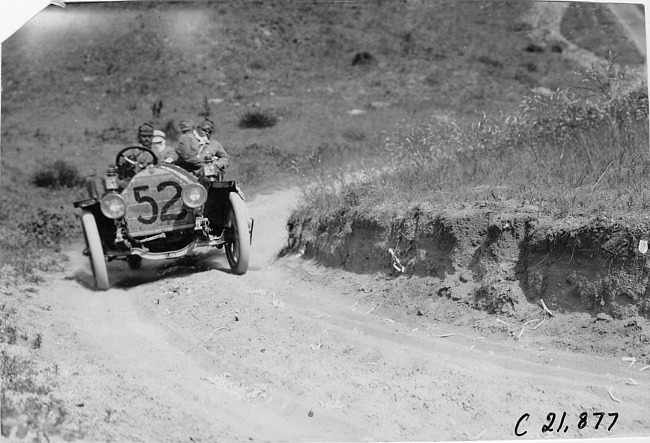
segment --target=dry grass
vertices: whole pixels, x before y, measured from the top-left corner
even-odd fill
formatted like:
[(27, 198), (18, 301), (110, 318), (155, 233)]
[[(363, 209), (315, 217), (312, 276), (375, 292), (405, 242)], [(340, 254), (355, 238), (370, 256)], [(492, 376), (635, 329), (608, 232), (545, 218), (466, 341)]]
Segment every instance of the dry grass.
[(357, 181), (350, 179), (359, 177), (337, 172), (330, 175), (331, 180), (309, 190), (303, 210), (318, 218), (329, 212), (345, 211), (347, 207), (411, 203), (424, 201), (446, 205), (471, 204), (481, 201), (496, 203), (505, 200), (538, 205), (542, 211), (558, 217), (595, 214), (613, 216), (623, 213), (640, 216), (650, 205), (648, 170), (650, 166), (648, 151), (648, 100), (645, 84), (626, 94), (614, 92), (618, 78), (608, 78), (608, 72), (597, 73), (592, 69), (582, 73), (580, 81), (573, 86), (549, 95), (535, 94), (523, 100), (520, 113), (495, 115), (479, 114), (474, 121), (461, 122), (435, 119), (417, 123), (407, 121), (386, 137), (385, 143), (374, 157), (387, 160), (374, 163), (365, 161), (366, 173)]

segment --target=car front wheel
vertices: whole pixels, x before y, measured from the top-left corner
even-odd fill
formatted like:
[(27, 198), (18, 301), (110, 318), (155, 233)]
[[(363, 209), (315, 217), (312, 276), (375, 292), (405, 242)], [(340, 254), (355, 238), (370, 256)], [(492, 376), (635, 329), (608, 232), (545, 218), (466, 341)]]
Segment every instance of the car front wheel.
[(88, 211), (83, 211), (81, 217), (83, 231), (92, 271), (94, 276), (97, 289), (106, 291), (109, 287), (108, 273), (101, 240), (94, 215)]
[(230, 266), (233, 273), (240, 275), (247, 271), (250, 257), (250, 237), (248, 227), (247, 213), (244, 202), (237, 193), (231, 192), (229, 196), (230, 204), (229, 222), (226, 228), (226, 255)]

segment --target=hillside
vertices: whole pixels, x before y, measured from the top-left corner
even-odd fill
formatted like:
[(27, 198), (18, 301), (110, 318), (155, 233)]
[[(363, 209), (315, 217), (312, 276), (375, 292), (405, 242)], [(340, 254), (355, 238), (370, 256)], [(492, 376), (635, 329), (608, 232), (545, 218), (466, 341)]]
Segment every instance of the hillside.
[[(432, 114), (471, 115), (476, 109), (491, 112), (514, 109), (532, 86), (558, 87), (561, 75), (574, 67), (556, 52), (526, 50), (531, 43), (517, 21), (527, 4), (504, 2), (456, 2), (416, 3), (371, 2), (298, 5), (294, 3), (190, 4), (167, 3), (71, 5), (63, 11), (51, 6), (3, 44), (3, 168), (10, 169), (6, 159), (15, 159), (32, 171), (38, 161), (31, 153), (49, 146), (47, 159), (71, 157), (81, 169), (102, 167), (116, 147), (133, 140), (139, 122), (152, 119), (151, 105), (159, 99), (164, 104), (158, 123), (162, 126), (208, 112), (218, 123), (218, 138), (233, 149), (255, 143), (293, 153), (308, 152), (321, 145), (376, 143), (382, 131), (405, 118), (427, 118)], [(236, 127), (241, 114), (255, 104), (281, 118), (281, 124), (267, 131), (242, 131)], [(356, 54), (369, 53), (373, 60), (352, 65)], [(351, 118), (347, 112), (354, 108), (368, 112)]]
[[(528, 438), (549, 438), (549, 413), (566, 411), (566, 438), (648, 436), (650, 266), (637, 247), (648, 231), (647, 161), (647, 94), (622, 94), (646, 75), (637, 73), (643, 59), (609, 9), (596, 5), (512, 1), (439, 1), (247, 2), (113, 2), (50, 7), (2, 45), (2, 136), (0, 182), (0, 365), (2, 404), (0, 431), (3, 437), (97, 441), (371, 441), (512, 439), (524, 428)], [(215, 136), (235, 159), (227, 174), (242, 186), (255, 227), (249, 271), (243, 276), (231, 274), (222, 250), (209, 249), (175, 260), (147, 260), (135, 271), (120, 260), (109, 262), (110, 289), (96, 292), (72, 201), (84, 195), (83, 178), (103, 171), (122, 147), (135, 141), (137, 126), (149, 119), (175, 139), (180, 119), (207, 116), (217, 123)], [(247, 111), (273, 117), (277, 123), (267, 128), (241, 128)], [(612, 77), (594, 75), (583, 89), (592, 61)], [(586, 94), (589, 108), (571, 94), (550, 92), (566, 88)], [(608, 411), (602, 426), (595, 425), (598, 411)], [(34, 183), (54, 169), (58, 178)]]

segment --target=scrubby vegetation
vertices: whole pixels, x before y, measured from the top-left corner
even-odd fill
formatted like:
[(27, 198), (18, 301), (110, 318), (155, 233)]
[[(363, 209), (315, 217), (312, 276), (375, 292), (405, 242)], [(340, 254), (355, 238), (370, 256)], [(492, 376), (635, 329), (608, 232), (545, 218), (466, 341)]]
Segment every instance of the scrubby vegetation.
[(43, 167), (34, 174), (32, 178), (32, 182), (36, 187), (51, 188), (71, 188), (79, 186), (84, 183), (84, 179), (79, 173), (78, 169), (73, 165), (63, 160), (58, 160)]
[(621, 91), (626, 79), (617, 69), (612, 58), (607, 72), (598, 72), (595, 68), (584, 70), (574, 84), (551, 93), (536, 93), (524, 98), (519, 113), (492, 115), (479, 113), (476, 119), (463, 122), (439, 119), (421, 122), (406, 121), (387, 136), (374, 157), (380, 161), (367, 162), (363, 176), (337, 172), (337, 183), (322, 181), (320, 186), (311, 188), (303, 211), (319, 217), (328, 213), (344, 211), (352, 206), (424, 201), (446, 203), (517, 200), (524, 204), (538, 204), (542, 210), (555, 215), (639, 213), (650, 206), (648, 187), (648, 97), (645, 83)]
[(0, 198), (0, 289), (6, 289), (22, 282), (36, 283), (42, 280), (41, 272), (60, 270), (65, 257), (60, 253), (62, 245), (67, 241), (77, 237), (79, 229), (74, 212), (67, 210), (64, 206), (35, 207), (30, 204), (25, 204), (25, 196), (18, 194), (3, 193)]
[(277, 118), (270, 113), (272, 112), (265, 110), (249, 110), (241, 117), (239, 123), (239, 127), (243, 129), (257, 128), (258, 129), (263, 128), (267, 128), (275, 126), (277, 122)]
[(15, 316), (17, 311), (6, 304), (1, 304), (0, 312), (0, 436), (14, 440), (49, 441), (53, 437), (60, 437), (68, 441), (80, 438), (84, 436), (77, 430), (67, 429), (65, 423), (67, 413), (63, 403), (52, 394), (52, 388), (56, 385), (57, 368), (44, 370), (39, 367), (38, 356), (34, 354), (41, 346), (43, 338), (40, 333), (30, 334), (17, 327)]

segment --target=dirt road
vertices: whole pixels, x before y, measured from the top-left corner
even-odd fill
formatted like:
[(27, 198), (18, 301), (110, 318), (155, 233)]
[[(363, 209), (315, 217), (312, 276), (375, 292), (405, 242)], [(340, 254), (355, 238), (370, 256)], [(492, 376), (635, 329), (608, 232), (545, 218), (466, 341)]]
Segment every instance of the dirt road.
[[(526, 331), (517, 340), (503, 333), (480, 335), (471, 323), (488, 322), (498, 328), (502, 324), (478, 310), (470, 314), (468, 328), (409, 313), (374, 288), (382, 276), (359, 276), (328, 269), (296, 257), (274, 258), (284, 242), (284, 222), (298, 194), (293, 190), (258, 196), (248, 204), (256, 224), (251, 270), (244, 276), (230, 275), (223, 252), (198, 253), (187, 260), (145, 263), (142, 272), (134, 273), (121, 264), (109, 263), (112, 286), (108, 292), (96, 292), (89, 288), (90, 270), (78, 251), (73, 251), (65, 272), (48, 277), (48, 283), (30, 297), (31, 326), (43, 333), (42, 357), (56, 364), (57, 394), (69, 408), (68, 426), (79, 430), (86, 440), (139, 441), (230, 441), (234, 440), (327, 441), (515, 439), (524, 432), (524, 438), (650, 436), (650, 370), (640, 371), (642, 365), (621, 361), (625, 355), (590, 356), (540, 344), (532, 338), (544, 336), (545, 327), (563, 321), (561, 315), (547, 319), (540, 329)], [(551, 431), (541, 432), (549, 413), (557, 414)], [(600, 426), (596, 430), (597, 412), (606, 413)], [(588, 420), (579, 426), (582, 412), (588, 413)]]

